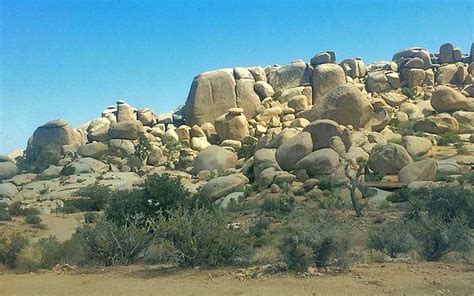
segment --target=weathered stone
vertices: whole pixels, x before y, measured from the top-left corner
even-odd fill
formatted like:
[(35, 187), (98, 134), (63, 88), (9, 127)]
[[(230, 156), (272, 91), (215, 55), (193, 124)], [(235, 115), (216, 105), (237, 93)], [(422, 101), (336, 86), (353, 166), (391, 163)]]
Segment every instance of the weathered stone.
[(134, 108), (133, 108), (124, 102), (117, 101), (117, 122), (132, 121), (133, 121), (137, 119), (136, 114)]
[(257, 179), (261, 173), (265, 170), (269, 168), (273, 168), (275, 170), (281, 170), (280, 166), (276, 160), (276, 155), (275, 157), (276, 150), (274, 149), (258, 149), (254, 154), (254, 175)]
[(1, 184), (0, 185), (0, 203), (2, 203), (2, 200), (7, 199), (11, 200), (18, 192), (18, 190), (16, 186), (10, 183), (3, 183)]
[(339, 154), (333, 150), (328, 148), (324, 148), (313, 152), (308, 155), (297, 162), (294, 168), (298, 170), (302, 169), (306, 170), (306, 171), (310, 177), (315, 177), (323, 175), (334, 175), (337, 169), (340, 165), (340, 161)]
[(393, 60), (398, 64), (399, 68), (416, 68), (425, 70), (430, 68), (432, 66), (430, 54), (426, 49), (418, 47), (410, 48), (401, 51), (397, 53), (393, 56)]
[(409, 164), (413, 162), (412, 158), (403, 146), (397, 144), (391, 143), (385, 144), (376, 144), (372, 149), (369, 159), (369, 166), (373, 171), (377, 173), (388, 174), (396, 174), (404, 167)]
[(456, 119), (450, 115), (446, 113), (436, 115), (427, 117), (418, 121), (413, 125), (413, 130), (417, 131), (435, 134), (441, 134), (449, 132), (454, 133), (458, 133), (459, 129), (459, 125)]
[(113, 139), (109, 141), (109, 150), (112, 155), (116, 155), (122, 157), (128, 156), (133, 154), (135, 151), (135, 147), (132, 141), (128, 140), (120, 139)]
[(351, 125), (355, 128), (361, 128), (366, 127), (374, 113), (374, 109), (369, 101), (357, 87), (352, 84), (345, 84), (336, 87), (316, 102), (311, 109), (311, 110), (302, 116), (311, 121), (319, 119), (329, 119), (343, 125)]
[(109, 147), (105, 144), (101, 142), (95, 142), (93, 143), (86, 144), (84, 145), (80, 145), (78, 148), (78, 154), (84, 157), (91, 157), (95, 158), (100, 156), (107, 152), (108, 148)]
[(137, 119), (142, 122), (143, 125), (152, 127), (153, 126), (157, 123), (155, 115), (151, 109), (146, 108), (144, 109), (139, 109), (137, 112)]
[(474, 133), (474, 112), (461, 111), (453, 112), (453, 116), (457, 121), (459, 125), (459, 133)]
[(255, 82), (250, 79), (241, 79), (236, 82), (236, 98), (237, 106), (243, 108), (243, 112), (247, 118), (253, 118), (256, 114), (256, 110), (258, 106), (260, 106), (261, 102), (259, 96), (255, 93), (254, 88)]
[(111, 124), (108, 134), (109, 134), (109, 138), (114, 139), (123, 139), (134, 140), (138, 139), (140, 135), (144, 132), (143, 125), (140, 121), (136, 120), (131, 121), (124, 121)]
[(206, 137), (204, 136), (202, 137), (193, 137), (191, 140), (190, 147), (195, 150), (197, 151), (201, 151), (210, 146), (212, 145), (208, 142)]
[(438, 57), (439, 61), (440, 64), (447, 63), (452, 63), (454, 62), (453, 49), (454, 51), (453, 45), (449, 43), (446, 43), (440, 46), (439, 59)]
[(206, 183), (202, 188), (201, 193), (208, 198), (212, 200), (216, 200), (220, 198), (224, 197), (231, 193), (235, 191), (243, 190), (244, 185), (249, 181), (242, 175), (232, 175), (228, 176), (219, 177), (215, 178)]
[(312, 85), (313, 89), (312, 93), (313, 97), (312, 103), (314, 104), (318, 103), (319, 99), (339, 85), (342, 85), (346, 83), (346, 77), (344, 71), (340, 65), (334, 64), (322, 64), (314, 68), (312, 79)]
[(195, 159), (194, 164), (193, 172), (196, 174), (204, 170), (214, 171), (215, 170), (222, 172), (230, 168), (234, 168), (237, 164), (238, 158), (236, 154), (224, 148), (215, 145), (211, 145), (201, 151)]
[(303, 95), (298, 95), (288, 100), (288, 107), (289, 107), (295, 110), (296, 113), (306, 110), (308, 107), (307, 97)]
[(272, 86), (275, 91), (283, 89), (305, 85), (310, 84), (310, 78), (311, 76), (310, 69), (307, 64), (302, 61), (296, 61), (284, 66), (273, 72), (268, 75), (268, 83), (272, 85)]
[(335, 63), (336, 59), (335, 53), (332, 51), (326, 51), (324, 52), (318, 53), (310, 60), (310, 64), (315, 67), (321, 64), (330, 63)]
[(448, 64), (440, 67), (438, 69), (436, 73), (436, 81), (438, 85), (447, 84), (454, 82), (455, 77), (458, 70), (458, 66), (455, 64)]
[(245, 115), (233, 115), (226, 113), (216, 119), (215, 126), (216, 131), (218, 136), (221, 141), (229, 139), (233, 140), (237, 140), (241, 141), (244, 138), (249, 135), (249, 129), (247, 120)]
[(355, 78), (361, 78), (365, 76), (367, 71), (366, 67), (362, 59), (358, 58), (350, 58), (352, 59), (347, 59), (343, 60), (340, 64), (344, 71), (346, 76), (348, 76), (354, 79)]
[(191, 126), (195, 124), (201, 125), (207, 122), (213, 123), (218, 117), (227, 112), (229, 108), (237, 107), (235, 88), (236, 84), (232, 69), (222, 69), (203, 73), (195, 77), (192, 83), (191, 87), (185, 106), (185, 112), (186, 124)]
[(408, 184), (415, 181), (432, 181), (435, 179), (437, 171), (437, 163), (433, 160), (427, 159), (408, 164), (400, 170), (398, 174), (399, 182)]
[(268, 83), (265, 81), (259, 81), (255, 83), (254, 88), (255, 91), (260, 98), (260, 99), (264, 100), (262, 99), (269, 97), (273, 97), (274, 93), (273, 87)]
[(303, 131), (309, 132), (311, 134), (313, 142), (313, 151), (318, 150), (322, 148), (326, 148), (330, 147), (332, 141), (332, 137), (337, 136), (341, 138), (345, 145), (347, 150), (351, 147), (352, 143), (349, 130), (341, 126), (334, 121), (326, 119), (317, 120), (311, 123), (305, 127)]
[(0, 180), (3, 180), (11, 178), (18, 174), (18, 169), (16, 165), (14, 163), (10, 162), (0, 162)]
[(402, 139), (402, 145), (413, 158), (421, 156), (425, 154), (431, 149), (432, 145), (431, 141), (425, 138), (414, 136), (404, 136)]
[(281, 168), (286, 171), (290, 171), (293, 170), (297, 162), (312, 152), (313, 148), (313, 144), (311, 134), (307, 132), (301, 132), (284, 143), (278, 147), (275, 154), (276, 160)]
[(474, 107), (473, 102), (469, 101), (464, 95), (457, 91), (449, 87), (445, 86), (438, 86), (432, 95), (431, 100), (431, 104), (437, 112), (452, 112), (460, 110), (466, 110), (468, 111)]

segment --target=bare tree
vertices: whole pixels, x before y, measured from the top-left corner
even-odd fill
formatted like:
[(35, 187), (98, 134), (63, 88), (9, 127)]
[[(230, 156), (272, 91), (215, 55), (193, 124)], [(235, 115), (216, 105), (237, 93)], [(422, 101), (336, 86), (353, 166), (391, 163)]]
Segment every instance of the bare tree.
[[(361, 158), (359, 158), (356, 163), (349, 161), (345, 161), (345, 174), (348, 180), (348, 183), (346, 183), (346, 187), (350, 190), (350, 194), (352, 205), (357, 217), (362, 216), (362, 210), (357, 200), (356, 194), (356, 190), (358, 190), (362, 193), (363, 197), (367, 197), (371, 195), (370, 194), (366, 187), (361, 184), (360, 179), (363, 175), (367, 166), (367, 161)], [(356, 173), (351, 176), (351, 168)]]

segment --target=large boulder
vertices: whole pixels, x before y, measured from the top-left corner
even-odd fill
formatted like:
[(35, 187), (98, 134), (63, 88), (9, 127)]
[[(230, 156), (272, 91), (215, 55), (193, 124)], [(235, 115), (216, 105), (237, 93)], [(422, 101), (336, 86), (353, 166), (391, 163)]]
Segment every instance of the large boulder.
[(220, 198), (224, 197), (233, 192), (238, 191), (242, 191), (246, 183), (248, 183), (248, 179), (242, 175), (230, 175), (228, 176), (224, 176), (215, 178), (204, 184), (201, 191), (202, 195), (207, 197), (214, 201)]
[(459, 125), (459, 133), (474, 133), (474, 112), (461, 111), (453, 112), (453, 116), (457, 121)]
[(351, 125), (355, 128), (361, 128), (366, 127), (374, 113), (374, 110), (371, 104), (364, 94), (353, 84), (343, 84), (334, 88), (316, 102), (313, 106), (310, 111), (305, 114), (304, 117), (311, 121), (319, 119), (330, 119), (342, 125)]
[(268, 97), (273, 97), (274, 93), (274, 89), (273, 88), (270, 84), (265, 81), (257, 81), (254, 86), (254, 89), (257, 94), (262, 100)]
[(278, 171), (282, 169), (280, 167), (276, 159), (276, 149), (258, 149), (254, 154), (253, 160), (254, 162), (254, 175), (257, 179), (261, 173), (265, 170), (271, 168)]
[(100, 161), (93, 158), (87, 157), (83, 158), (79, 158), (66, 166), (68, 167), (72, 170), (73, 174), (97, 173), (103, 173), (108, 171), (108, 165)]
[(96, 142), (92, 143), (89, 143), (84, 145), (80, 145), (77, 150), (79, 155), (83, 156), (84, 157), (91, 157), (96, 158), (102, 155), (106, 152), (108, 151), (108, 145), (105, 144), (101, 142)]
[(413, 162), (412, 158), (403, 146), (397, 144), (391, 143), (387, 143), (385, 144), (377, 144), (372, 148), (371, 153), (369, 159), (369, 166), (373, 171), (377, 173), (388, 174), (396, 174), (404, 167), (409, 164)]
[(230, 168), (234, 168), (237, 164), (238, 158), (236, 154), (224, 148), (214, 145), (212, 145), (200, 151), (194, 161), (194, 165), (193, 172), (196, 174), (204, 170), (214, 171), (215, 170), (222, 172)]
[(0, 185), (0, 204), (4, 202), (9, 203), (12, 198), (18, 193), (18, 189), (17, 188), (14, 184), (8, 183), (3, 183), (1, 184)]
[(452, 83), (454, 84), (456, 79), (456, 75), (458, 71), (458, 66), (455, 64), (447, 64), (438, 68), (437, 72), (436, 73), (436, 83), (439, 85), (443, 85), (447, 84)]
[(313, 72), (312, 79), (312, 84), (313, 92), (312, 90), (313, 100), (313, 104), (317, 103), (319, 99), (336, 87), (342, 85), (346, 83), (346, 78), (345, 73), (342, 67), (336, 64), (327, 63), (316, 66)]
[(6, 161), (4, 162), (0, 162), (0, 181), (3, 180), (11, 178), (18, 174), (18, 169), (16, 165), (12, 162)]
[(432, 146), (432, 142), (429, 140), (425, 138), (414, 136), (404, 136), (402, 139), (402, 145), (413, 158), (421, 156), (425, 154), (430, 150)]
[(473, 104), (461, 93), (448, 86), (438, 86), (435, 91), (432, 95), (431, 100), (431, 104), (434, 109), (438, 112), (452, 112), (460, 110), (468, 110), (472, 109)]
[(117, 122), (130, 121), (137, 120), (137, 117), (136, 110), (132, 107), (122, 100), (118, 100), (120, 101), (117, 101)]
[(400, 78), (398, 73), (394, 71), (388, 70), (389, 71), (383, 70), (376, 70), (378, 71), (369, 72), (365, 81), (366, 87), (368, 92), (374, 92), (379, 93), (388, 92), (400, 88)]
[(108, 133), (110, 125), (110, 121), (106, 118), (98, 118), (100, 119), (96, 119), (92, 120), (87, 128), (87, 133), (88, 141), (91, 142), (97, 141), (100, 142), (106, 141), (110, 138), (108, 138)]
[(260, 97), (255, 93), (254, 88), (255, 83), (253, 79), (239, 79), (236, 83), (236, 101), (238, 106), (244, 110), (244, 115), (248, 118), (252, 118), (256, 115), (256, 111), (257, 107), (261, 105)]
[(367, 72), (367, 69), (362, 59), (358, 58), (349, 58), (351, 59), (346, 59), (341, 62), (340, 64), (344, 71), (346, 76), (348, 76), (354, 79), (357, 78), (361, 78), (365, 76)]
[(297, 162), (312, 152), (313, 148), (313, 144), (311, 134), (307, 132), (302, 132), (300, 133), (278, 147), (275, 154), (276, 160), (281, 168), (286, 171), (290, 171), (293, 170)]
[(78, 133), (65, 121), (60, 119), (56, 120), (50, 121), (43, 125), (37, 128), (33, 134), (31, 145), (35, 149), (41, 149), (45, 147), (60, 147), (64, 145), (76, 145), (80, 143)]
[(333, 137), (340, 137), (342, 140), (347, 150), (351, 147), (352, 143), (350, 132), (347, 128), (341, 126), (336, 122), (332, 120), (324, 119), (320, 119), (312, 122), (302, 130), (310, 133), (313, 141), (313, 151), (318, 150), (324, 148), (328, 148), (332, 146)]
[(459, 124), (456, 119), (449, 114), (445, 113), (440, 113), (442, 114), (433, 115), (417, 121), (413, 126), (413, 129), (416, 131), (429, 133), (434, 134), (441, 134), (449, 132), (454, 133), (458, 133), (459, 129)]
[(193, 124), (201, 125), (207, 122), (213, 123), (216, 118), (227, 112), (228, 109), (237, 107), (235, 87), (236, 87), (236, 83), (234, 77), (233, 69), (222, 69), (203, 73), (195, 77), (192, 83), (191, 87), (185, 106), (185, 114), (186, 124), (190, 126), (195, 125)]
[(437, 165), (436, 161), (430, 159), (426, 159), (408, 164), (399, 171), (398, 176), (400, 182), (408, 184), (415, 181), (434, 181), (437, 173)]
[(222, 115), (217, 118), (215, 122), (215, 127), (218, 136), (221, 141), (226, 140), (236, 140), (240, 141), (244, 138), (249, 135), (249, 128), (247, 120), (245, 115), (241, 113), (244, 110), (240, 108), (234, 108), (229, 110), (229, 112)]
[(296, 61), (284, 66), (272, 72), (268, 76), (268, 83), (272, 85), (273, 89), (276, 91), (289, 88), (310, 84), (310, 79), (311, 75), (310, 68), (305, 62), (301, 61)]
[(397, 63), (399, 68), (416, 68), (425, 70), (429, 69), (432, 65), (431, 58), (429, 53), (426, 49), (418, 47), (411, 48), (405, 49), (397, 53), (393, 57), (393, 61)]
[(110, 139), (122, 139), (135, 140), (139, 138), (139, 137), (144, 131), (142, 122), (135, 120), (128, 121), (123, 121), (111, 124), (108, 134)]
[(334, 175), (340, 165), (340, 159), (339, 154), (335, 151), (329, 148), (325, 148), (313, 152), (308, 155), (297, 162), (295, 166), (295, 170), (305, 170), (310, 177), (315, 177), (325, 175)]

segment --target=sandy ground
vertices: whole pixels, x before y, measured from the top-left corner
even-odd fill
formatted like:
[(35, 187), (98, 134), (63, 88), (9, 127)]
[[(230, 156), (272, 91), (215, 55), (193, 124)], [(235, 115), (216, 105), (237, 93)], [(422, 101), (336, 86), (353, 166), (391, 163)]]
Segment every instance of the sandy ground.
[(49, 271), (41, 273), (17, 275), (13, 274), (0, 274), (0, 295), (474, 295), (474, 266), (440, 263), (415, 264), (378, 264), (362, 267), (357, 267), (351, 272), (337, 275), (327, 274), (303, 278), (292, 274), (271, 276), (260, 279), (249, 279), (239, 280), (236, 275), (238, 271), (229, 269), (199, 270), (186, 270), (166, 269), (150, 266), (138, 266), (110, 268), (104, 270), (82, 271), (73, 271), (66, 274), (56, 274)]

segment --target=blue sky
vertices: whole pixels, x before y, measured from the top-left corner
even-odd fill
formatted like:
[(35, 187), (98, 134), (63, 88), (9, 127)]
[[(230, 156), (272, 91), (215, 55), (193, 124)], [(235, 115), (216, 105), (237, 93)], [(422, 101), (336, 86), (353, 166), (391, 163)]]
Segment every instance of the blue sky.
[(150, 107), (159, 112), (169, 111), (185, 101), (193, 77), (203, 71), (225, 67), (284, 64), (296, 59), (309, 60), (315, 53), (330, 49), (334, 50), (339, 61), (348, 57), (360, 56), (366, 61), (389, 60), (396, 51), (406, 47), (423, 46), (436, 53), (441, 44), (448, 41), (468, 52), (473, 39), (473, 1), (387, 1), (256, 1), (153, 1), (0, 1), (0, 153), (5, 153), (15, 148), (23, 148), (36, 127), (52, 119), (63, 118), (76, 127), (83, 123), (100, 115), (101, 110), (121, 97), (135, 107)]

